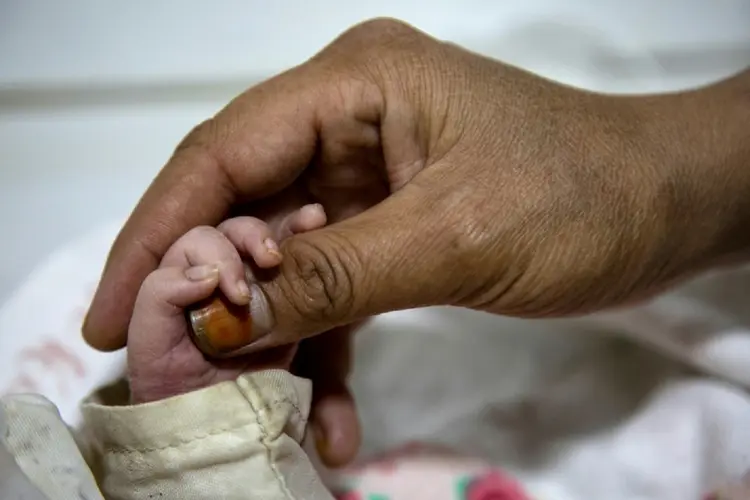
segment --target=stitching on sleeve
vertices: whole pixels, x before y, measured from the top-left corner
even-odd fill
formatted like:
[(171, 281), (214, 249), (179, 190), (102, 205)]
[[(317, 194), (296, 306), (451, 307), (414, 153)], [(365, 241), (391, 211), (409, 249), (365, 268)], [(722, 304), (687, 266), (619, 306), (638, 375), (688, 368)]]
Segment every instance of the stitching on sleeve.
[(293, 401), (287, 397), (283, 397), (283, 398), (269, 402), (264, 405), (265, 408), (273, 408), (277, 407), (282, 403), (287, 403), (294, 411), (297, 417), (302, 418), (302, 412), (297, 403)]
[[(258, 425), (260, 429), (261, 437), (260, 442), (266, 453), (267, 463), (278, 483), (279, 489), (288, 500), (296, 500), (289, 489), (282, 475), (274, 463), (273, 463), (271, 450), (267, 442), (268, 436), (268, 431), (260, 418), (258, 421)], [(248, 399), (248, 403), (253, 410), (257, 413), (257, 410), (249, 397)], [(299, 408), (291, 402), (288, 403), (299, 413)], [(273, 403), (271, 403), (266, 406), (269, 406)]]
[[(258, 421), (247, 422), (237, 425), (220, 428), (210, 432), (184, 439), (176, 438), (171, 444), (158, 447), (139, 447), (105, 444), (103, 447), (105, 452), (112, 454), (119, 454), (124, 455), (140, 453), (147, 453), (161, 451), (169, 449), (175, 449), (228, 432), (237, 430), (257, 424), (261, 430), (261, 434), (264, 438), (269, 434), (262, 423)], [(285, 407), (284, 403), (288, 404), (294, 411), (292, 412), (306, 425), (308, 419), (304, 419), (300, 410), (294, 403), (287, 398), (283, 398), (271, 402), (263, 406), (267, 409), (275, 409)], [(257, 414), (258, 410), (249, 403), (254, 413)], [(263, 443), (263, 447), (267, 449), (267, 445)]]

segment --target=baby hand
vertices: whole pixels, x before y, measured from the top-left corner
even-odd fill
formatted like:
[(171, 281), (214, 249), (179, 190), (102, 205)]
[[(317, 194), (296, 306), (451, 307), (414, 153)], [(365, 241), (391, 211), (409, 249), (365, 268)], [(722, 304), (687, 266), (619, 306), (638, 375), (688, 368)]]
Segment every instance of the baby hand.
[(246, 276), (246, 267), (241, 257), (252, 259), (259, 268), (271, 268), (280, 265), (281, 257), (276, 243), (293, 234), (320, 228), (326, 224), (326, 215), (321, 205), (307, 205), (289, 215), (273, 227), (258, 219), (247, 217), (230, 218), (216, 228), (198, 227), (187, 233), (168, 250), (157, 270), (147, 277), (139, 291), (128, 333), (128, 368), (132, 403), (142, 403), (170, 397), (236, 378), (242, 373), (251, 369), (276, 368), (288, 369), (297, 346), (285, 346), (256, 355), (220, 360), (206, 358), (191, 339), (184, 309), (211, 296), (217, 288), (234, 304), (249, 307), (250, 299)]

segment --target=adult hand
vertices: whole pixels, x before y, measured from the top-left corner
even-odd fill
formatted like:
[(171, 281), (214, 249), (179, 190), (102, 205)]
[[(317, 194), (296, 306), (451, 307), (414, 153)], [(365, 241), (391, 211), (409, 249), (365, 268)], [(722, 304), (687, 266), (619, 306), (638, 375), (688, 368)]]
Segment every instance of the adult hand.
[[(738, 159), (747, 157), (747, 104), (747, 79), (721, 84), (714, 88), (669, 96), (629, 98), (598, 95), (568, 88), (439, 41), (395, 21), (375, 20), (349, 30), (308, 62), (246, 91), (218, 114), (188, 135), (144, 196), (115, 243), (83, 330), (93, 346), (109, 350), (123, 346), (138, 287), (175, 240), (195, 226), (218, 224), (233, 212), (246, 212), (269, 219), (312, 201), (324, 204), (331, 226), (289, 239), (280, 248), (284, 259), (277, 273), (255, 287), (256, 299), (266, 305), (272, 327), (253, 347), (258, 349), (299, 340), (385, 311), (435, 304), (452, 304), (504, 314), (532, 317), (581, 313), (647, 295), (749, 243), (734, 230), (750, 208), (730, 201), (748, 199), (747, 176), (738, 175)], [(314, 378), (338, 380), (326, 370), (346, 364), (316, 362)], [(338, 410), (353, 416), (349, 399), (337, 398)], [(326, 429), (342, 429), (329, 414)]]

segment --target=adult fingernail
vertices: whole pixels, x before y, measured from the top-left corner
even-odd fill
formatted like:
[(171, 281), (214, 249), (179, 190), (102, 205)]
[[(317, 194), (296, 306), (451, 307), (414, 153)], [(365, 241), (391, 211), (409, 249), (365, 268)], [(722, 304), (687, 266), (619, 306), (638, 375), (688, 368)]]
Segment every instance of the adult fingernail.
[(199, 281), (204, 281), (218, 277), (219, 270), (217, 265), (203, 265), (201, 266), (197, 266), (186, 269), (184, 273), (187, 279), (198, 282)]
[(250, 313), (253, 320), (254, 333), (253, 340), (256, 340), (260, 337), (270, 332), (274, 326), (274, 320), (270, 304), (263, 290), (256, 284), (250, 285)]
[(269, 254), (273, 255), (273, 256), (281, 258), (281, 254), (279, 250), (278, 244), (272, 239), (271, 238), (267, 238), (264, 242), (264, 246), (265, 246)]

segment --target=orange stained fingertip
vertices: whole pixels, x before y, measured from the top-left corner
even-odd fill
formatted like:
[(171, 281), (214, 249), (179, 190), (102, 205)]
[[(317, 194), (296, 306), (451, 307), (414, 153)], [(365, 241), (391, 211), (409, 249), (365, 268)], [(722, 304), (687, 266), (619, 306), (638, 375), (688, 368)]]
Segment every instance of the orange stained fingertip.
[(248, 345), (253, 339), (253, 321), (249, 304), (243, 305), (234, 304), (222, 293), (217, 291), (214, 295), (188, 309), (187, 312), (192, 340), (203, 353), (212, 357), (224, 357)]

